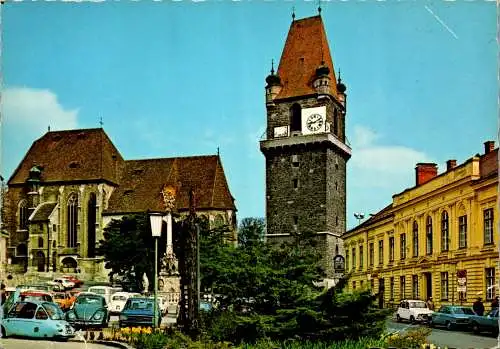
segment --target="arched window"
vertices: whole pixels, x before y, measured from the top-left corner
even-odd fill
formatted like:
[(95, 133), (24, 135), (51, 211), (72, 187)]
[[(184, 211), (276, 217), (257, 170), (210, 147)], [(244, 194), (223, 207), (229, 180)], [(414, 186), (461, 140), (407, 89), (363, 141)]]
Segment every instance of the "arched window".
[(426, 253), (427, 255), (431, 255), (433, 251), (433, 235), (432, 222), (432, 218), (429, 216), (428, 215), (426, 222)]
[(441, 251), (448, 251), (449, 249), (449, 220), (447, 211), (443, 211), (441, 217)]
[(214, 220), (214, 227), (216, 228), (220, 227), (224, 225), (224, 219), (222, 215), (220, 214), (216, 215), (216, 216)]
[(291, 110), (290, 130), (293, 131), (301, 131), (301, 106), (297, 103), (296, 103), (292, 105)]
[(19, 244), (16, 249), (16, 257), (26, 257), (27, 255), (27, 248), (26, 244)]
[(34, 266), (36, 265), (37, 267), (37, 271), (40, 272), (44, 272), (45, 270), (45, 256), (43, 252), (42, 251), (38, 251), (36, 254), (36, 256), (33, 262), (36, 263)]
[(19, 204), (19, 229), (23, 230), (28, 229), (28, 217), (29, 219), (28, 212), (27, 202), (26, 200), (22, 200)]
[(419, 254), (418, 253), (419, 246), (418, 241), (418, 224), (415, 220), (413, 223), (412, 231), (413, 237), (412, 235), (413, 241), (413, 255), (414, 257), (418, 257)]
[(91, 258), (95, 257), (96, 233), (96, 195), (93, 193), (91, 193), (89, 199), (87, 209), (87, 242), (88, 240), (87, 256)]
[(44, 244), (44, 241), (42, 237), (39, 237), (38, 240), (38, 248), (43, 248)]
[(66, 257), (61, 261), (62, 267), (63, 272), (68, 273), (76, 273), (77, 267), (77, 263), (75, 259), (70, 257)]
[(77, 239), (78, 207), (78, 200), (76, 194), (71, 194), (68, 200), (67, 209), (67, 247), (73, 248), (77, 246)]

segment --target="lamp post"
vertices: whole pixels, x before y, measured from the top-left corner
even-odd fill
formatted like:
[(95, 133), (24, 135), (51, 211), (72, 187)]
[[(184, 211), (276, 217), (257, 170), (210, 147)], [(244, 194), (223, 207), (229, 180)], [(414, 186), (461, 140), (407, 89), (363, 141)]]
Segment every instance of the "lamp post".
[(160, 213), (150, 213), (150, 217), (151, 229), (152, 235), (155, 241), (154, 266), (154, 310), (153, 327), (156, 328), (158, 327), (158, 309), (157, 300), (158, 278), (157, 266), (158, 264), (157, 258), (158, 252), (158, 239), (161, 235), (161, 231), (163, 219), (163, 215)]
[(361, 221), (364, 217), (365, 216), (364, 213), (354, 213), (354, 217), (358, 220), (358, 225), (362, 224), (361, 223)]

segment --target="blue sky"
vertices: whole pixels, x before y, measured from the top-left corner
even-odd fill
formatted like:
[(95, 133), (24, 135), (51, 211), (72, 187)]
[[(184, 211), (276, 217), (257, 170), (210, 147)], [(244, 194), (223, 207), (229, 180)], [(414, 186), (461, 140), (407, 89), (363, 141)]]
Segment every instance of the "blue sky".
[[(295, 7), (297, 19), (317, 14), (317, 1), (294, 1), (122, 2), (109, 1), (100, 3), (29, 2), (6, 3), (2, 7), (2, 67), (3, 73), (1, 174), (8, 179), (34, 140), (42, 136), (50, 125), (52, 130), (97, 127), (102, 116), (105, 130), (126, 159), (214, 154), (219, 146), (228, 181), (239, 211), (239, 218), (265, 215), (265, 166), (258, 142), (265, 129), (264, 87), (272, 59), (279, 60), (291, 21), (291, 8)], [(356, 225), (353, 212), (374, 213), (392, 201), (392, 195), (414, 185), (414, 167), (417, 162), (437, 162), (441, 173), (447, 159), (457, 159), (459, 164), (476, 153), (482, 153), (484, 140), (497, 140), (497, 54), (495, 2), (395, 1), (322, 2), (322, 13), (336, 70), (340, 69), (348, 90), (347, 136), (354, 152), (348, 164), (347, 193), (348, 227)]]

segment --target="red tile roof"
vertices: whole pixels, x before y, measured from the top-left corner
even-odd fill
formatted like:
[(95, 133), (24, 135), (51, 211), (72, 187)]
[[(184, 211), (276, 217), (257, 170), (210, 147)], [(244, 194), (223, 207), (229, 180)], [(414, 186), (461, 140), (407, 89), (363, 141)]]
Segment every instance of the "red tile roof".
[(42, 166), (42, 181), (46, 183), (51, 182), (81, 180), (85, 181), (92, 180), (106, 180), (117, 184), (119, 175), (118, 171), (124, 160), (104, 131), (99, 129), (83, 129), (63, 131), (48, 132), (39, 139), (35, 141), (9, 180), (8, 185), (26, 183), (31, 168), (35, 165)]
[(313, 94), (315, 91), (312, 86), (313, 79), (317, 68), (321, 65), (323, 60), (325, 65), (329, 67), (330, 71), (331, 87), (332, 95), (337, 96), (336, 81), (333, 62), (331, 56), (325, 30), (321, 16), (316, 16), (298, 20), (292, 22), (282, 54), (278, 70), (278, 74), (281, 80), (283, 87), (277, 98), (285, 98)]
[(143, 212), (149, 209), (155, 211), (164, 210), (163, 199), (161, 192), (165, 185), (173, 186), (176, 190), (176, 209), (181, 211), (189, 209), (189, 192), (192, 187), (194, 189), (197, 209), (228, 209), (235, 210), (235, 206), (227, 184), (219, 156), (195, 156), (191, 157), (167, 158), (126, 161), (122, 179), (120, 185), (111, 196), (106, 214)]

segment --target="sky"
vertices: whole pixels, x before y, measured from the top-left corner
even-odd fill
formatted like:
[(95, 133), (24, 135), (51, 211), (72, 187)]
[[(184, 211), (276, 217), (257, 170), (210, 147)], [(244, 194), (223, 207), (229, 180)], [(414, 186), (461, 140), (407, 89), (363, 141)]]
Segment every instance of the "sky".
[[(0, 175), (9, 178), (33, 142), (50, 130), (99, 127), (101, 118), (106, 132), (125, 159), (135, 159), (215, 154), (219, 150), (231, 192), (237, 201), (238, 217), (265, 217), (265, 160), (259, 149), (259, 140), (266, 128), (265, 79), (271, 69), (271, 60), (279, 60), (292, 19), (292, 7), (297, 19), (317, 15), (318, 1), (142, 1), (69, 2), (54, 1), (8, 2), (2, 6), (2, 47), (1, 146)], [(342, 80), (347, 86), (347, 138), (353, 152), (347, 168), (347, 225), (350, 229), (358, 223), (353, 213), (373, 214), (392, 202), (392, 196), (415, 184), (415, 165), (419, 162), (436, 162), (442, 173), (447, 159), (456, 159), (459, 164), (478, 153), (483, 153), (483, 142), (498, 139), (496, 6), (494, 1), (353, 1), (321, 1), (323, 19), (335, 68), (341, 71)]]

